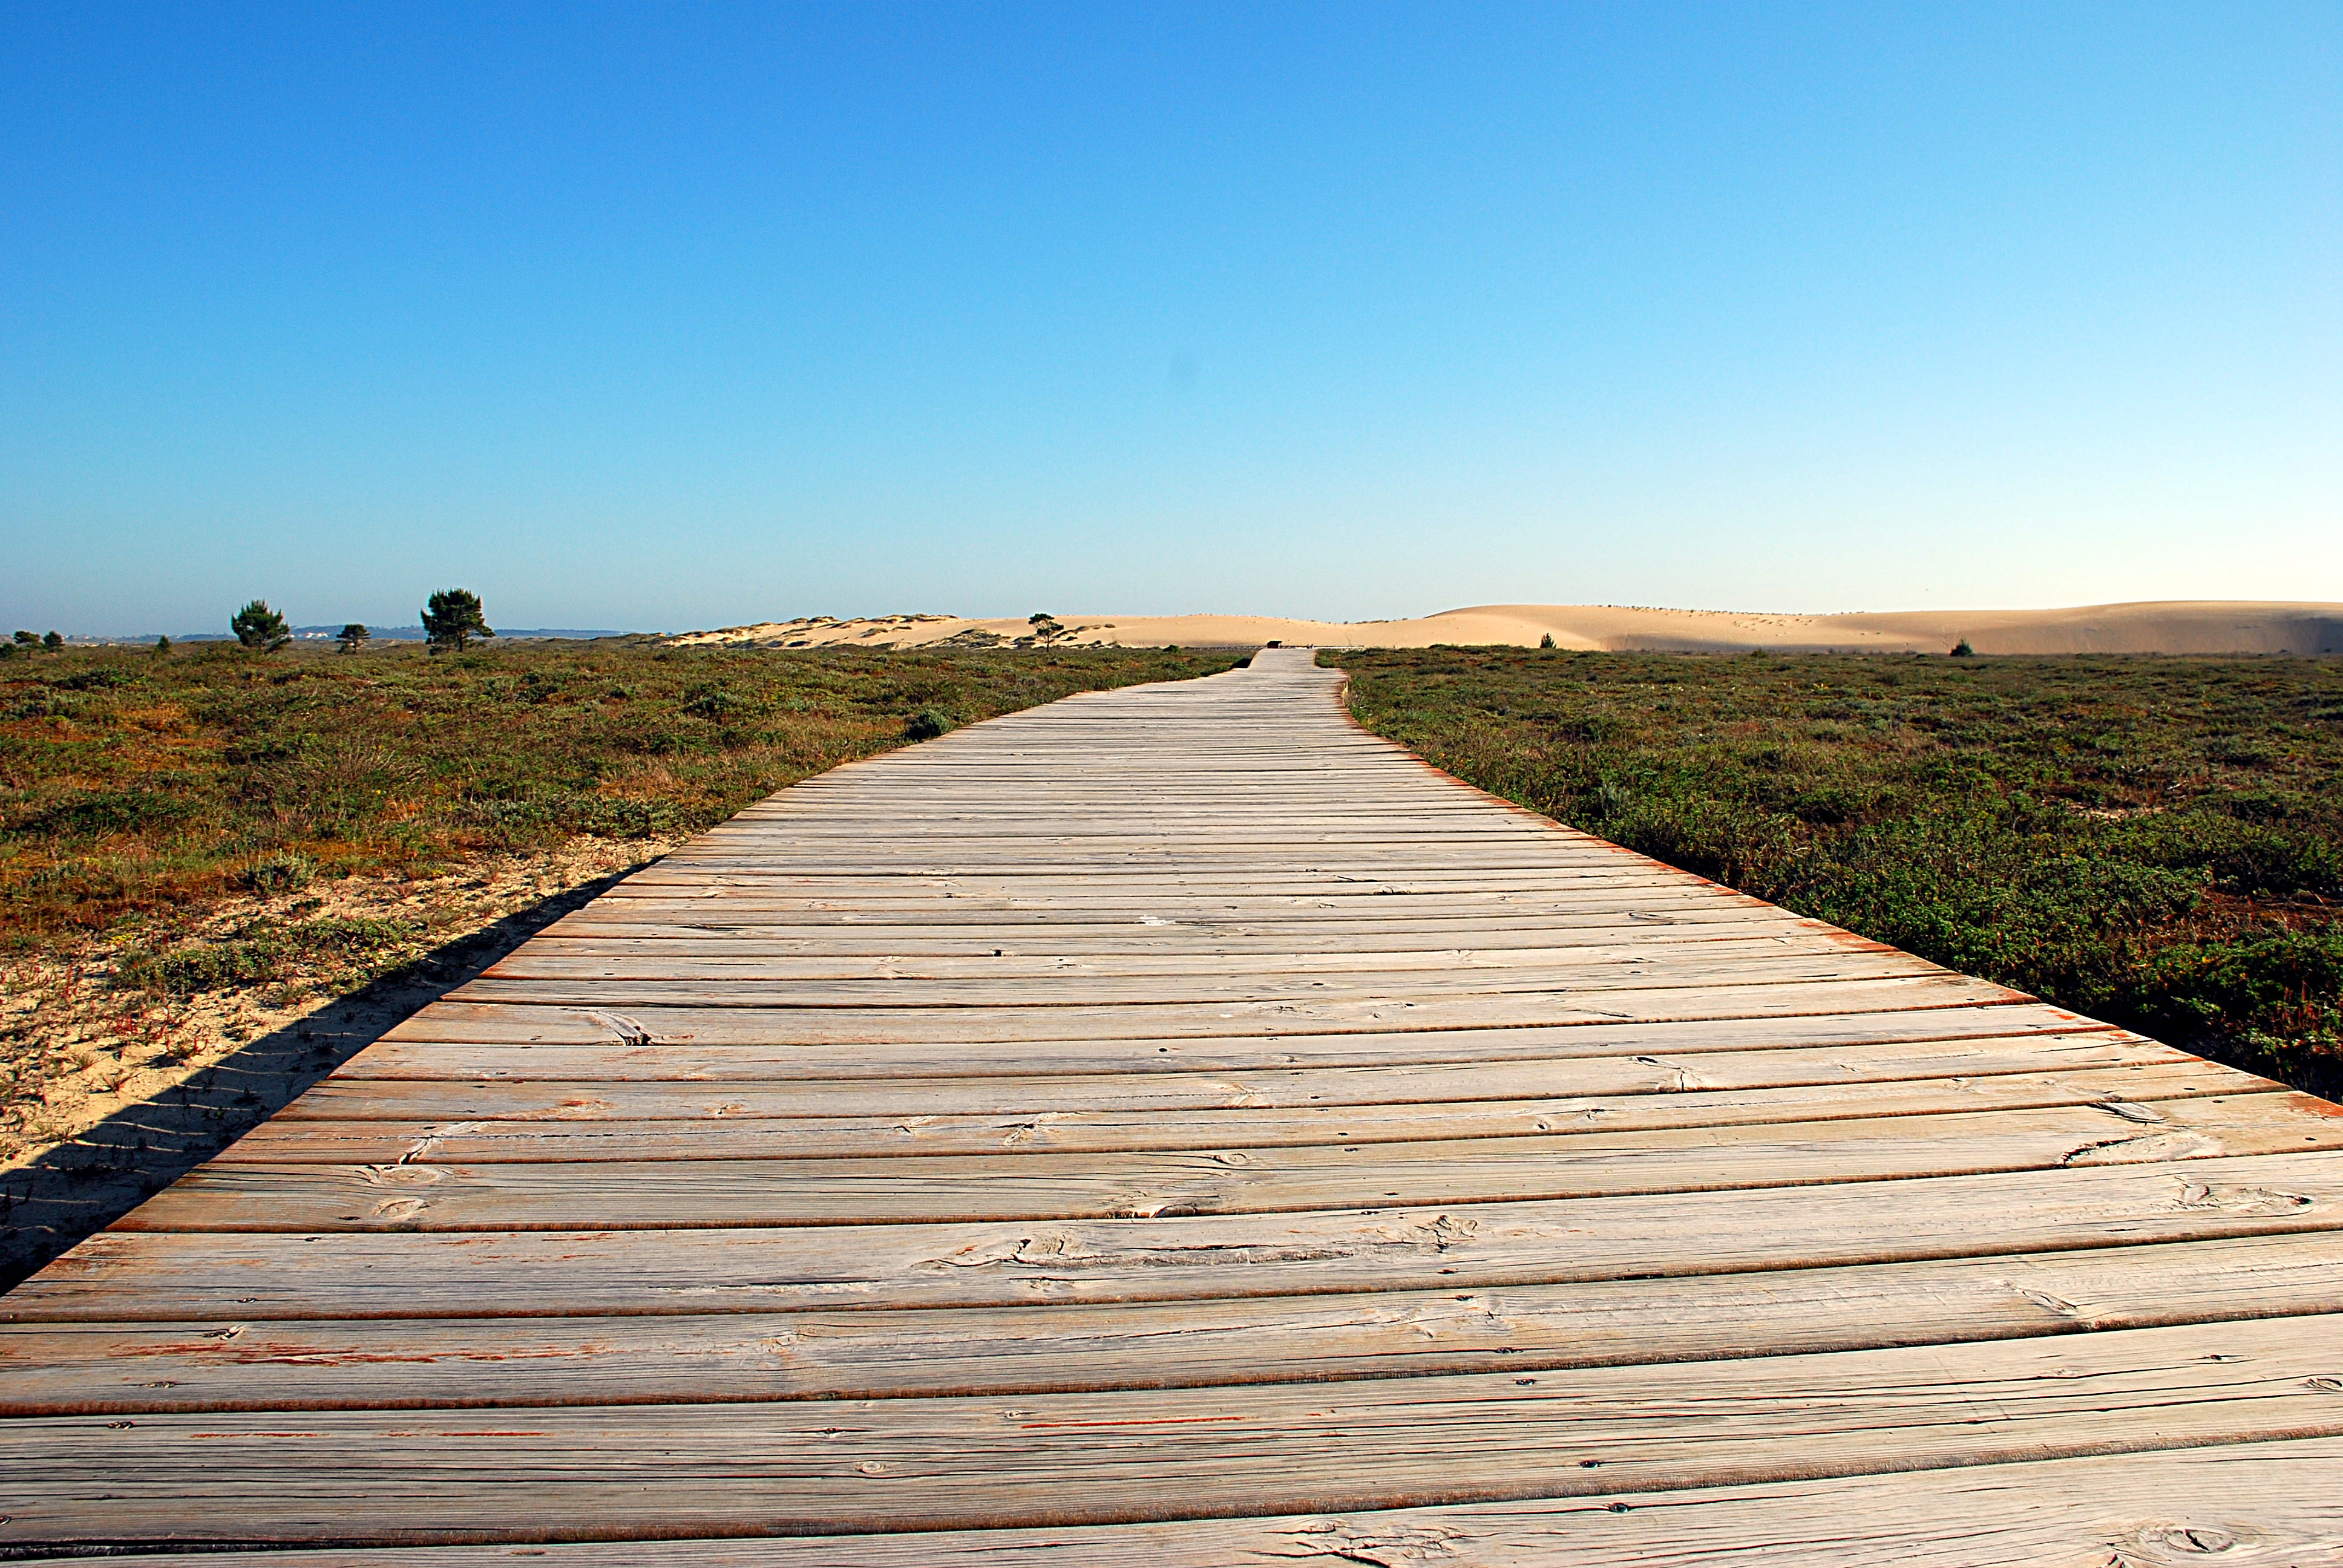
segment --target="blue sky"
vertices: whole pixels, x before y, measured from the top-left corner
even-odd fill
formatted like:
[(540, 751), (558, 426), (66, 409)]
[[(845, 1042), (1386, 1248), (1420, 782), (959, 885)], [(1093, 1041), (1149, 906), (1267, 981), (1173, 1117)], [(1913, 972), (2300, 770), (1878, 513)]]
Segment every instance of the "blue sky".
[(678, 628), (818, 613), (1244, 610), (1356, 618), (1486, 602), (1610, 602), (1821, 610), (2201, 597), (2343, 598), (2343, 10), (2323, 5), (1895, 6), (332, 5), (126, 6), (13, 5), (0, 28), (0, 626), (98, 633), (214, 629), (255, 593), (306, 622), (407, 622), (433, 587), (472, 586), (503, 624)]

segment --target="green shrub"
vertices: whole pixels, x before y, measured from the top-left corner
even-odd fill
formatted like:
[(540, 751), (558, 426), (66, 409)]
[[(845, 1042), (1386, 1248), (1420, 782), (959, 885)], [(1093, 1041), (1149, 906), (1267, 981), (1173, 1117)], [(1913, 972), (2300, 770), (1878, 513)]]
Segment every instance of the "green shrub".
[(81, 691), (115, 689), (137, 684), (137, 677), (129, 671), (111, 665), (98, 665), (52, 678), (46, 684), (54, 689)]
[(753, 710), (757, 705), (720, 683), (701, 683), (687, 690), (681, 710), (694, 717), (719, 722), (741, 717)]
[(2206, 1029), (2240, 1034), (2292, 1015), (2314, 1025), (2320, 1019), (2330, 1031), (2338, 1013), (2337, 998), (2343, 995), (2343, 928), (2316, 930), (2282, 930), (2227, 942), (2182, 942), (2160, 949), (2142, 966), (2173, 1011)]
[(902, 732), (905, 739), (913, 742), (920, 742), (936, 739), (956, 728), (958, 724), (950, 716), (937, 709), (930, 709), (921, 710), (905, 722)]

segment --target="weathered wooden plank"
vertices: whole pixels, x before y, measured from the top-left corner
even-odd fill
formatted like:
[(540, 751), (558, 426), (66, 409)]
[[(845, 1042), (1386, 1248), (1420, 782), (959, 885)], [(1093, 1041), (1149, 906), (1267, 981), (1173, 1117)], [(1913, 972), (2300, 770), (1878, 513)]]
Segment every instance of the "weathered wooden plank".
[(1786, 913), (1728, 898), (1704, 898), (1680, 891), (1627, 900), (1588, 899), (1525, 907), (1512, 901), (1451, 905), (1390, 896), (1305, 899), (1246, 906), (1242, 900), (1146, 900), (1088, 909), (1061, 909), (957, 899), (917, 906), (883, 909), (838, 900), (721, 900), (710, 894), (657, 900), (620, 900), (614, 890), (554, 927), (564, 935), (628, 934), (627, 927), (649, 927), (651, 934), (737, 932), (747, 938), (880, 940), (893, 933), (934, 932), (943, 940), (979, 940), (1001, 931), (1037, 940), (1131, 937), (1163, 944), (1220, 937), (1286, 940), (1306, 945), (1357, 937), (1404, 941), (1419, 932), (1486, 940), (1585, 927), (1617, 929), (1712, 920), (1788, 920)]
[(795, 850), (745, 847), (722, 855), (672, 853), (639, 873), (649, 890), (686, 880), (787, 893), (793, 883), (867, 883), (880, 896), (916, 896), (928, 884), (995, 880), (1014, 891), (1063, 883), (1066, 892), (1111, 892), (1127, 887), (1145, 891), (1201, 882), (1259, 891), (1290, 880), (1316, 887), (1426, 879), (1428, 891), (1503, 890), (1516, 876), (1564, 887), (1665, 886), (1682, 874), (1656, 863), (1586, 856), (1540, 859), (1520, 850), (1399, 850), (1379, 845), (1267, 852), (1243, 844), (1201, 854), (1173, 840), (1150, 847), (1095, 851), (1037, 843), (1019, 853), (1002, 849), (973, 854), (934, 843), (859, 855), (844, 850)]
[(806, 1040), (783, 1020), (759, 1019), (763, 1027), (737, 1043), (697, 1038), (698, 1017), (681, 1010), (601, 1013), (598, 1010), (501, 1009), (457, 1016), (417, 1014), (387, 1037), (345, 1065), (336, 1078), (468, 1078), (751, 1081), (1225, 1072), (1335, 1068), (1355, 1069), (1624, 1058), (1662, 1067), (1686, 1089), (1709, 1084), (1703, 1058), (1714, 1054), (1879, 1046), (1942, 1047), (1928, 1053), (1959, 1072), (1965, 1056), (2000, 1060), (2008, 1047), (1983, 1043), (2036, 1037), (2046, 1052), (2030, 1066), (2129, 1061), (2137, 1058), (2101, 1052), (2163, 1049), (2051, 1008), (2005, 1006), (1628, 1025), (1607, 1024), (1491, 1030), (1274, 1032), (1282, 1014), (1257, 1020), (1242, 1035), (1067, 1039), (889, 1040), (874, 1027), (867, 1040)]
[[(1446, 1507), (1113, 1525), (754, 1540), (659, 1540), (659, 1558), (699, 1568), (1212, 1568), (1255, 1563), (1457, 1563), (1458, 1568), (1517, 1568), (1527, 1563), (1634, 1563), (1639, 1568), (1713, 1568), (1720, 1562), (1769, 1568), (2190, 1568), (2211, 1558), (2244, 1568), (2302, 1568), (2343, 1558), (2343, 1502), (2322, 1480), (2343, 1462), (2343, 1439), (2308, 1439), (1724, 1487), (1645, 1491)], [(151, 1555), (153, 1568), (478, 1568), (511, 1563), (513, 1547), (455, 1547)], [(645, 1547), (629, 1543), (530, 1548), (533, 1562), (597, 1568), (640, 1563)]]
[(784, 938), (803, 928), (829, 934), (941, 929), (963, 936), (963, 928), (1019, 930), (1037, 935), (1128, 934), (1169, 940), (1186, 935), (1289, 935), (1301, 940), (1355, 934), (1403, 936), (1412, 930), (1498, 933), (1554, 930), (1577, 926), (1618, 928), (1661, 921), (1680, 924), (1697, 920), (1793, 920), (1787, 912), (1728, 896), (1676, 888), (1626, 900), (1595, 895), (1532, 899), (1493, 895), (1485, 900), (1419, 898), (1403, 893), (1353, 894), (1341, 890), (1280, 900), (1155, 898), (1063, 908), (957, 897), (897, 908), (820, 900), (724, 899), (712, 890), (653, 898), (622, 898), (616, 888), (552, 928), (574, 935), (639, 923), (693, 930), (778, 930)]
[(1373, 851), (1274, 856), (1235, 849), (1217, 855), (1194, 855), (1168, 844), (1157, 849), (1082, 856), (1038, 849), (1021, 858), (949, 858), (939, 846), (924, 854), (860, 858), (747, 852), (721, 857), (669, 855), (638, 874), (647, 889), (688, 883), (785, 891), (809, 886), (872, 892), (881, 897), (916, 896), (932, 888), (996, 884), (1006, 891), (1065, 890), (1085, 893), (1224, 886), (1255, 891), (1290, 883), (1311, 889), (1363, 879), (1373, 883), (1403, 881), (1434, 890), (1452, 884), (1479, 890), (1515, 887), (1649, 887), (1664, 885), (1677, 874), (1664, 867), (1585, 858), (1534, 862), (1527, 855), (1500, 851), (1394, 854)]
[(410, 1118), (332, 1119), (318, 1110), (257, 1126), (216, 1157), (219, 1163), (474, 1163), (515, 1161), (862, 1158), (937, 1153), (973, 1155), (1011, 1151), (1068, 1153), (1396, 1142), (1744, 1126), (1845, 1117), (1874, 1118), (2107, 1104), (2129, 1118), (2162, 1101), (2276, 1091), (2280, 1086), (2211, 1064), (2177, 1063), (2162, 1067), (1861, 1083), (1829, 1082), (1789, 1089), (1385, 1104), (1373, 1108), (1322, 1104), (1111, 1111), (1089, 1109), (968, 1115), (907, 1110), (891, 1115), (808, 1116), (784, 1094), (751, 1090), (769, 1109), (756, 1116), (740, 1098), (698, 1097), (684, 1116), (642, 1114), (674, 1104), (674, 1097), (654, 1087), (649, 1106), (630, 1100), (630, 1085), (572, 1086), (582, 1103), (566, 1114), (528, 1115), (548, 1099), (510, 1083), (468, 1090), (474, 1100), (507, 1097), (496, 1109), (522, 1115)]
[(1268, 894), (1232, 890), (1193, 891), (1172, 888), (1115, 895), (1078, 893), (947, 889), (890, 899), (782, 893), (709, 884), (645, 890), (622, 882), (595, 901), (602, 913), (621, 919), (720, 917), (734, 921), (776, 920), (789, 923), (830, 919), (874, 924), (940, 921), (949, 924), (990, 924), (1011, 920), (1073, 925), (1147, 920), (1197, 922), (1272, 919), (1297, 922), (1324, 921), (1457, 920), (1483, 915), (1508, 924), (1532, 919), (1714, 907), (1761, 912), (1766, 906), (1721, 890), (1704, 897), (1695, 884), (1663, 884), (1625, 891), (1604, 888), (1523, 892), (1477, 891), (1417, 892), (1405, 886), (1362, 882), (1323, 885), (1302, 892)]
[[(1561, 963), (1546, 954), (1517, 966), (1475, 966), (1244, 973), (1148, 972), (1126, 976), (1064, 964), (1046, 974), (1008, 972), (987, 978), (936, 976), (911, 963), (883, 978), (763, 979), (755, 960), (745, 966), (718, 959), (686, 964), (669, 960), (641, 966), (588, 965), (604, 972), (538, 976), (528, 971), (574, 967), (523, 959), (453, 990), (449, 1000), (571, 1006), (1043, 1008), (1277, 1002), (1285, 999), (1364, 998), (1382, 1004), (1431, 999), (1460, 1010), (1481, 996), (1503, 1008), (1523, 996), (1584, 996), (1722, 987), (1825, 984), (1849, 980), (1944, 976), (1941, 968), (1894, 950), (1831, 943), (1803, 952), (1768, 942), (1761, 951), (1712, 953), (1704, 948), (1657, 950)], [(618, 967), (649, 969), (646, 975), (607, 972)], [(709, 970), (669, 979), (659, 970)]]
[(1350, 955), (1482, 948), (1569, 950), (1614, 942), (1665, 942), (1797, 934), (1827, 927), (1781, 914), (1753, 916), (1737, 906), (1672, 906), (1664, 910), (1503, 920), (1491, 919), (1289, 922), (1232, 920), (1066, 922), (1021, 919), (983, 923), (879, 922), (862, 919), (769, 923), (717, 913), (713, 918), (665, 920), (604, 917), (597, 904), (565, 918), (531, 940), (551, 953), (651, 953), (681, 944), (696, 950), (733, 954), (921, 954), (989, 957), (996, 948), (1024, 956), (1049, 954), (1169, 956)]
[(2118, 1163), (2181, 1161), (2343, 1148), (2343, 1112), (2307, 1095), (2271, 1094), (2138, 1104), (2125, 1103), (1625, 1132), (1581, 1132), (1480, 1139), (1104, 1153), (905, 1154), (880, 1158), (739, 1159), (448, 1163), (429, 1153), (379, 1166), (209, 1161), (120, 1221), (122, 1229), (209, 1231), (465, 1230), (769, 1226), (1284, 1212), (1759, 1188)]
[(875, 828), (909, 820), (924, 829), (918, 839), (876, 834), (880, 853), (905, 851), (921, 842), (965, 844), (982, 849), (1003, 845), (1063, 845), (1110, 849), (1190, 842), (1207, 849), (1249, 843), (1279, 854), (1327, 846), (1379, 845), (1434, 849), (1499, 847), (1591, 857), (1618, 850), (1589, 836), (1557, 831), (1546, 819), (1493, 813), (1483, 809), (1423, 814), (1390, 801), (1370, 817), (1341, 817), (1290, 806), (1281, 812), (1226, 811), (1137, 818), (1114, 805), (1055, 807), (1048, 815), (1033, 811), (1028, 793), (1021, 789), (1011, 811), (987, 814), (954, 808), (941, 811), (880, 810), (856, 814), (836, 802), (788, 818), (743, 817), (704, 834), (676, 852), (694, 855), (765, 847), (850, 847)]
[(906, 1002), (899, 1007), (789, 1005), (745, 992), (727, 1002), (702, 992), (684, 1006), (639, 984), (474, 981), (465, 998), (437, 1001), (385, 1034), (387, 1040), (450, 1040), (471, 1045), (625, 1035), (599, 1020), (620, 1008), (654, 1039), (703, 1043), (879, 1044), (1086, 1041), (1110, 1055), (1116, 1040), (1241, 1037), (1281, 1033), (1488, 1029), (1745, 1020), (2004, 1007), (2034, 1000), (1996, 985), (1946, 973), (1870, 979), (1651, 988), (1623, 986), (1564, 992), (1476, 992), (1466, 995), (1244, 998), (1203, 1002), (976, 1005)]
[(484, 1420), (468, 1412), (304, 1411), (297, 1420), (160, 1412), (126, 1423), (99, 1417), (24, 1418), (0, 1426), (0, 1462), (23, 1499), (0, 1526), (0, 1543), (390, 1539), (468, 1541), (720, 1533), (751, 1518), (769, 1532), (1021, 1526), (1394, 1507), (1825, 1477), (2343, 1434), (2343, 1335), (2334, 1319), (2294, 1318), (1706, 1363), (1694, 1388), (1673, 1367), (1619, 1366), (1306, 1385), (929, 1399), (537, 1410)]
[(1353, 1211), (1177, 1218), (739, 1229), (477, 1232), (102, 1232), (85, 1241), (0, 1301), (2, 1322), (180, 1320), (230, 1312), (246, 1319), (743, 1311), (795, 1308), (971, 1307), (1029, 1302), (1161, 1301), (1654, 1278), (2159, 1243), (2343, 1229), (2343, 1156), (2314, 1153), (1766, 1189)]
[(1792, 953), (1826, 955), (1891, 951), (1850, 939), (1775, 931), (1751, 934), (1696, 928), (1639, 932), (1630, 940), (1529, 948), (1500, 946), (1252, 955), (1202, 950), (1185, 954), (1026, 954), (1003, 947), (961, 955), (916, 955), (889, 950), (866, 955), (842, 952), (827, 944), (813, 951), (739, 951), (750, 944), (720, 942), (591, 943), (571, 940), (527, 943), (483, 972), (492, 979), (635, 980), (748, 979), (774, 981), (928, 980), (1038, 983), (1053, 993), (1067, 978), (1132, 980), (1163, 976), (1273, 983), (1301, 976), (1335, 976), (1344, 984), (1373, 985), (1388, 975), (1429, 974), (1448, 978), (1486, 970), (1542, 983), (1625, 969), (1672, 975)]
[[(1851, 1085), (1912, 1085), (1908, 1091), (1996, 1094), (2000, 1078), (2054, 1083), (2107, 1084), (2116, 1099), (2176, 1098), (2175, 1088), (2245, 1093), (2263, 1081), (2136, 1038), (2108, 1031), (2065, 1036), (1633, 1056), (1246, 1070), (1047, 1075), (723, 1078), (677, 1047), (639, 1053), (619, 1047), (522, 1047), (528, 1055), (580, 1070), (572, 1077), (475, 1076), (460, 1070), (482, 1065), (434, 1046), (369, 1051), (371, 1077), (341, 1072), (319, 1083), (267, 1125), (361, 1120), (593, 1121), (661, 1119), (834, 1118), (898, 1126), (919, 1118), (1011, 1117), (1056, 1127), (1069, 1119), (1125, 1118), (1141, 1127), (1162, 1116), (1209, 1110), (1272, 1111), (1309, 1106), (1408, 1107), (1545, 1096), (1664, 1119), (1674, 1105), (1734, 1104), (1735, 1097), (1783, 1091), (1828, 1094)], [(617, 1053), (659, 1055), (679, 1066), (607, 1060)]]
[[(1240, 781), (1222, 790), (1212, 786), (1231, 776), (1220, 764), (1154, 788), (1148, 769), (1131, 779), (1102, 769), (1092, 778), (1087, 747), (1069, 733), (1051, 747), (1081, 771), (1053, 781), (1046, 767), (1007, 780), (1014, 789), (982, 788), (1002, 780), (988, 773), (972, 787), (941, 770), (931, 783), (920, 782), (939, 759), (922, 759), (919, 769), (844, 789), (824, 781), (755, 805), (704, 837), (707, 842), (723, 843), (802, 831), (817, 836), (900, 820), (939, 823), (969, 834), (1158, 837), (1168, 831), (1193, 831), (1202, 839), (1283, 828), (1340, 839), (1408, 838), (1453, 822), (1477, 838), (1535, 834), (1574, 848), (1604, 848), (1604, 841), (1512, 804), (1494, 806), (1490, 798), (1445, 779), (1425, 780), (1408, 769), (1404, 778), (1377, 777), (1393, 771), (1387, 761), (1332, 778), (1322, 775), (1289, 783)], [(1373, 816), (1327, 815), (1321, 797), (1330, 790), (1375, 806)], [(1125, 809), (1141, 799), (1161, 809), (1142, 813)]]
[[(1545, 824), (1498, 819), (1473, 810), (1414, 817), (1390, 809), (1352, 824), (1332, 819), (1326, 812), (1293, 812), (1273, 819), (1197, 813), (1178, 823), (1152, 814), (1139, 825), (1125, 809), (1088, 814), (1064, 808), (1042, 817), (1021, 794), (1018, 815), (986, 818), (880, 811), (852, 818), (834, 808), (796, 820), (762, 825), (734, 819), (666, 856), (670, 864), (697, 864), (705, 858), (824, 853), (856, 867), (941, 852), (1012, 863), (1036, 852), (1190, 854), (1218, 859), (1251, 853), (1301, 859), (1320, 849), (1372, 854), (1506, 850), (1543, 857), (1568, 855), (1577, 863), (1593, 863), (1617, 851), (1597, 839), (1563, 835)], [(918, 824), (918, 837), (896, 838), (873, 829), (896, 829), (908, 822)]]
[(734, 907), (786, 909), (841, 901), (876, 912), (926, 909), (947, 900), (970, 909), (993, 902), (1011, 907), (1083, 910), (1176, 908), (1271, 911), (1308, 907), (1382, 915), (1434, 912), (1452, 915), (1476, 909), (1578, 910), (1636, 905), (1648, 899), (1681, 899), (1694, 884), (1678, 873), (1554, 879), (1549, 887), (1508, 887), (1460, 877), (1447, 882), (1403, 876), (1293, 879), (1283, 884), (1225, 878), (1185, 886), (1167, 877), (1116, 886), (1067, 879), (988, 886), (975, 879), (938, 879), (925, 887), (901, 877), (875, 879), (870, 888), (819, 882), (799, 886), (704, 875), (649, 882), (644, 871), (604, 894), (619, 909), (719, 898)]
[(2343, 1234), (2332, 1232), (2177, 1245), (1624, 1282), (1200, 1302), (921, 1311), (249, 1322), (230, 1313), (187, 1322), (0, 1325), (0, 1414), (131, 1414), (165, 1411), (573, 1405), (928, 1396), (1334, 1381), (1500, 1370), (1516, 1375), (1574, 1366), (1699, 1362), (2343, 1312)]
[[(1045, 814), (1031, 809), (1032, 792), (1021, 789), (998, 811), (971, 810), (963, 803), (940, 809), (890, 809), (902, 804), (891, 794), (860, 811), (836, 799), (783, 816), (744, 814), (701, 835), (676, 852), (691, 854), (764, 845), (848, 846), (874, 836), (882, 853), (937, 840), (976, 845), (1062, 844), (1113, 848), (1192, 842), (1206, 848), (1250, 842), (1278, 851), (1324, 845), (1503, 846), (1584, 854), (1617, 853), (1619, 848), (1590, 836), (1560, 830), (1546, 818), (1492, 812), (1469, 800), (1454, 809), (1419, 810), (1394, 799), (1368, 817), (1341, 817), (1305, 808), (1219, 809), (1135, 816), (1116, 804), (1056, 807)], [(907, 820), (922, 829), (918, 839), (870, 830)]]
[[(854, 870), (901, 859), (959, 851), (1006, 866), (1045, 860), (1056, 851), (1078, 856), (1195, 852), (1201, 864), (1255, 852), (1272, 864), (1291, 861), (1316, 869), (1315, 855), (1362, 853), (1395, 860), (1420, 854), (1440, 861), (1453, 856), (1518, 855), (1529, 865), (1652, 864), (1594, 839), (1557, 832), (1543, 821), (1491, 815), (1410, 819), (1391, 809), (1345, 822), (1296, 809), (1282, 819), (1202, 819), (1175, 825), (1151, 818), (1141, 823), (1111, 807), (1095, 812), (1063, 807), (1042, 818), (1021, 792), (1019, 817), (987, 819), (892, 812), (874, 824), (811, 818), (794, 823), (736, 823), (701, 835), (665, 858), (670, 865), (729, 860), (755, 863), (769, 853), (782, 865), (803, 856), (821, 856)], [(918, 834), (870, 830), (905, 820), (920, 825)]]
[(671, 855), (636, 872), (628, 880), (641, 889), (713, 885), (780, 894), (811, 885), (851, 896), (903, 897), (923, 893), (920, 883), (997, 882), (1011, 891), (1048, 891), (1062, 881), (1068, 892), (1095, 896), (1190, 888), (1227, 888), (1255, 896), (1285, 891), (1311, 892), (1351, 883), (1373, 886), (1404, 880), (1433, 893), (1449, 887), (1472, 892), (1559, 890), (1666, 886), (1685, 874), (1653, 861), (1604, 857), (1544, 865), (1506, 864), (1514, 857), (1407, 858), (1374, 855), (1293, 858), (1229, 856), (1219, 863), (1189, 858), (1167, 846), (1143, 865), (1100, 867), (1071, 861), (1052, 865), (1044, 858), (961, 864), (931, 856), (891, 869), (876, 864), (790, 867), (784, 859), (759, 855), (695, 860)]

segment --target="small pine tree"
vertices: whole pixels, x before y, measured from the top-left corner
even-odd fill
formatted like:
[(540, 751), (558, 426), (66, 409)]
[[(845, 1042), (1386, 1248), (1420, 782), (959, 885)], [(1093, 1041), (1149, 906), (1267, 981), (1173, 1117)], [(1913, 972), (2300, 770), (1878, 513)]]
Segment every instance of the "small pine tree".
[(1539, 646), (1541, 649), (1554, 649), (1557, 646), (1553, 635), (1549, 632), (1542, 637)]
[(291, 639), (289, 629), (282, 614), (272, 609), (265, 600), (256, 598), (241, 608), (231, 619), (231, 630), (243, 647), (257, 651), (273, 652), (288, 644)]
[(1969, 642), (1965, 638), (1958, 642), (1950, 651), (1950, 657), (1958, 658), (1967, 658), (1974, 657), (1974, 650)]
[(157, 655), (166, 655), (171, 652), (173, 646), (171, 639), (166, 634), (159, 637), (153, 651)]
[(493, 638), (497, 634), (485, 622), (483, 607), (478, 596), (466, 589), (451, 588), (433, 592), (421, 616), (431, 652), (451, 651), (461, 653), (474, 638)]
[(347, 623), (336, 638), (344, 653), (354, 653), (361, 649), (369, 639), (370, 634), (369, 628), (362, 623)]
[(15, 633), (13, 640), (15, 645), (27, 648), (37, 647), (41, 641), (40, 638), (28, 630), (20, 629)]
[(43, 646), (51, 653), (62, 652), (65, 641), (56, 630), (53, 629), (45, 634), (42, 639)]

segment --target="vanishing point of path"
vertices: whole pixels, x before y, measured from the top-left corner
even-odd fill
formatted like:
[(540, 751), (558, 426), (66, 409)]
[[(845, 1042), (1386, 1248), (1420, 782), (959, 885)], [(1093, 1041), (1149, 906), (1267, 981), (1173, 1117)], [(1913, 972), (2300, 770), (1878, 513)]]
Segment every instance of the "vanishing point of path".
[(1077, 696), (790, 788), (596, 900), (356, 1058), (273, 1121), (0, 1301), (0, 1553), (237, 1544), (155, 1563), (930, 1565), (1509, 1564), (2297, 1564), (2343, 1562), (2343, 1119), (2334, 1107), (1737, 895), (1492, 800), (1353, 728), (1305, 649), (1205, 680)]

